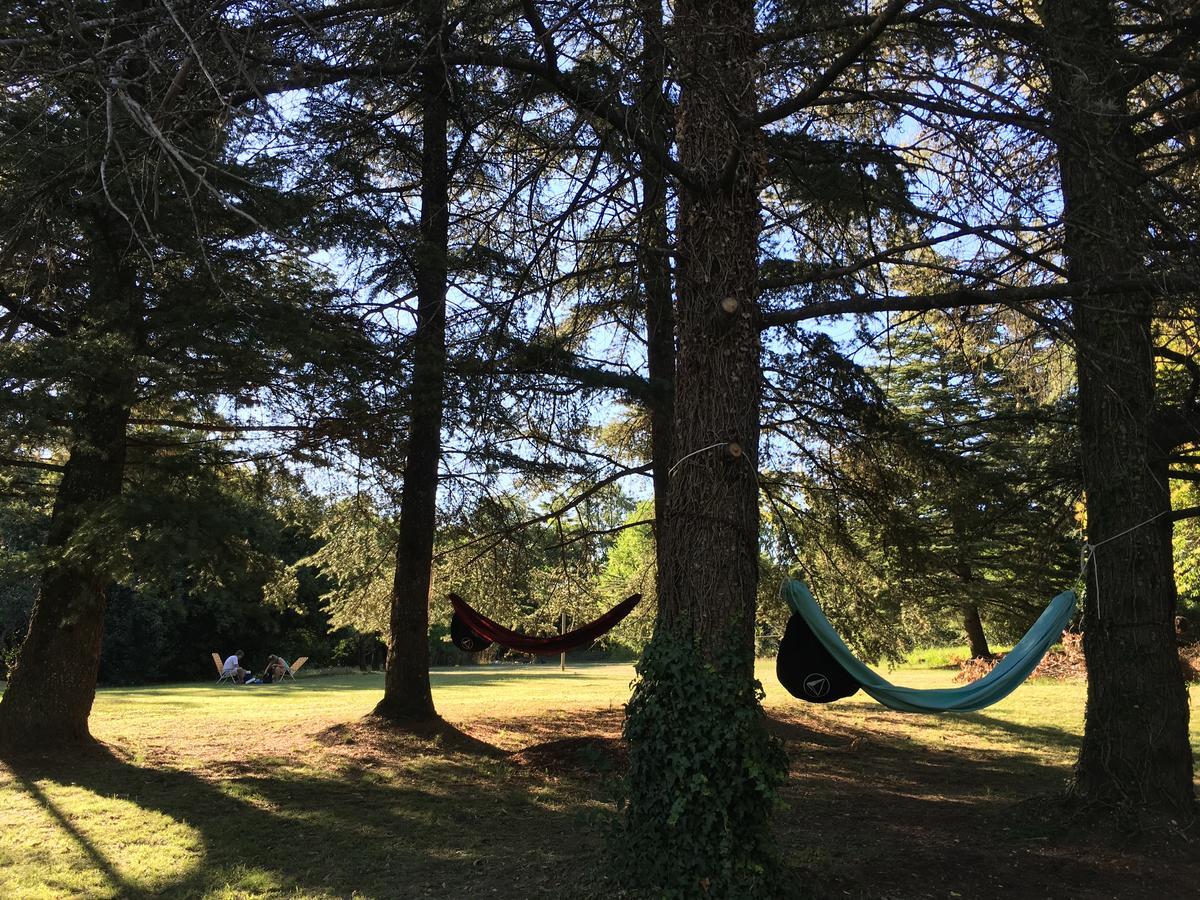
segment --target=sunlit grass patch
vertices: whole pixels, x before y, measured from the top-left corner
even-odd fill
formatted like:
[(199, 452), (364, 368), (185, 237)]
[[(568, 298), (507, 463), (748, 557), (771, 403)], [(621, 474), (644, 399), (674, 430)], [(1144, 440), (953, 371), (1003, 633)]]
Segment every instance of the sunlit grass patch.
[(140, 807), (136, 798), (92, 790), (75, 784), (27, 778), (9, 768), (0, 773), (0, 789), (4, 802), (0, 809), (0, 896), (75, 896), (116, 897), (140, 892), (153, 893), (184, 877), (203, 860), (203, 843), (195, 829), (169, 815)]

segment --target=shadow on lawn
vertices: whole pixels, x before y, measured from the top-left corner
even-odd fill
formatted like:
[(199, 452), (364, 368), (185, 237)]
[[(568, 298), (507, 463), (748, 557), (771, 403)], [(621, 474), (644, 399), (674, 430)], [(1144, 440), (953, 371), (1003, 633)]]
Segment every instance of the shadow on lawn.
[(1049, 726), (1039, 726), (1016, 723), (978, 712), (959, 714), (959, 719), (982, 726), (993, 732), (996, 739), (1003, 742), (1010, 742), (1014, 739), (1025, 745), (1038, 745), (1073, 754), (1077, 753), (1081, 744), (1081, 736), (1068, 730)]
[[(321, 738), (337, 743), (353, 739), (353, 754), (335, 746), (321, 759), (330, 772), (266, 761), (220, 764), (204, 777), (176, 768), (138, 766), (106, 747), (70, 759), (24, 758), (7, 763), (19, 787), (37, 801), (98, 869), (119, 896), (199, 896), (209, 892), (348, 895), (456, 897), (483, 892), (492, 897), (523, 897), (553, 889), (558, 896), (595, 897), (612, 890), (599, 882), (597, 830), (577, 795), (555, 808), (538, 801), (542, 777), (507, 766), (489, 746), (449, 727), (441, 735), (417, 737), (380, 735), (365, 741), (368, 724), (327, 731)], [(106, 857), (38, 785), (44, 781), (80, 786), (100, 796), (120, 797), (197, 830), (201, 843), (199, 864), (178, 877), (137, 884), (122, 874), (122, 859)], [(552, 837), (571, 834), (570, 842)]]
[(140, 890), (125, 879), (114, 867), (108, 858), (96, 848), (54, 801), (29, 777), (14, 769), (13, 773), (16, 784), (39, 804), (48, 814), (54, 822), (84, 854), (103, 877), (121, 896), (136, 896)]
[(964, 718), (991, 731), (989, 747), (931, 746), (879, 728), (840, 727), (826, 732), (818, 721), (776, 720), (773, 728), (787, 743), (792, 772), (782, 796), (789, 809), (778, 817), (780, 837), (788, 862), (812, 872), (820, 886), (815, 895), (916, 900), (957, 896), (972, 898), (1149, 898), (1189, 896), (1200, 881), (1200, 865), (1190, 847), (1144, 844), (1091, 833), (1061, 801), (1069, 768), (1011, 748), (1014, 735), (1026, 743), (1043, 740), (1059, 749), (1076, 748), (1079, 738), (1052, 728), (1022, 728), (975, 713)]
[[(320, 747), (278, 760), (223, 761), (209, 765), (201, 775), (167, 765), (135, 765), (110, 748), (72, 759), (26, 759), (10, 765), (19, 786), (44, 807), (119, 895), (128, 897), (314, 893), (342, 896), (522, 898), (542, 894), (593, 900), (614, 892), (604, 878), (595, 801), (623, 763), (618, 711), (603, 711), (583, 721), (566, 714), (558, 720), (504, 721), (533, 741), (510, 755), (449, 725), (417, 736), (374, 727), (368, 720), (332, 727), (315, 736)], [(772, 727), (786, 742), (792, 766), (776, 828), (788, 863), (802, 870), (811, 896), (921, 900), (925, 898), (1165, 897), (1189, 896), (1200, 879), (1200, 863), (1184, 850), (1105, 843), (1052, 822), (1067, 769), (1011, 747), (1012, 736), (1070, 743), (1057, 729), (1024, 729), (978, 714), (966, 718), (991, 740), (988, 746), (965, 748), (904, 739), (885, 719), (865, 726), (794, 716), (773, 718)], [(56, 803), (46, 782), (79, 785), (100, 796), (119, 797), (194, 828), (201, 844), (194, 867), (176, 877), (135, 884), (125, 860), (103, 853)]]

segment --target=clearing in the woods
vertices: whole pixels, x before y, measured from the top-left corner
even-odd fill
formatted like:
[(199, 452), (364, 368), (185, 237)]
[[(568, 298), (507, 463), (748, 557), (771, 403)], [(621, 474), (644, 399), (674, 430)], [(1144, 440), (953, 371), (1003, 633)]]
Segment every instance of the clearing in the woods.
[[(101, 690), (91, 726), (104, 747), (89, 757), (31, 759), (0, 768), (0, 896), (374, 897), (597, 898), (618, 896), (605, 874), (602, 850), (623, 762), (619, 728), (633, 668), (622, 665), (580, 665), (563, 674), (548, 666), (472, 667), (434, 671), (435, 702), (452, 728), (420, 736), (395, 736), (366, 727), (360, 721), (381, 695), (381, 675), (317, 676), (295, 685), (241, 688), (186, 685)], [(1032, 681), (987, 712), (940, 717), (891, 713), (861, 695), (828, 707), (804, 706), (785, 695), (766, 660), (760, 666), (768, 712), (786, 743), (792, 768), (779, 821), (790, 890), (798, 897), (1061, 897), (1068, 884), (1071, 897), (1184, 897), (1200, 892), (1200, 859), (1184, 838), (1167, 854), (1136, 833), (1100, 837), (1064, 822), (1052, 799), (1068, 778), (1082, 728), (1083, 683)], [(895, 678), (918, 687), (950, 684), (950, 671), (907, 667)], [(1192, 699), (1192, 744), (1199, 747), (1196, 706)]]

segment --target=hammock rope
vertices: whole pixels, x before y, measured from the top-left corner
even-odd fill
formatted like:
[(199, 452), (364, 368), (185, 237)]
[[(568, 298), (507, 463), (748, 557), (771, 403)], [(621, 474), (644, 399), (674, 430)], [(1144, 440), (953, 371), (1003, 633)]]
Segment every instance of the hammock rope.
[(1018, 687), (1033, 671), (1049, 648), (1058, 640), (1075, 612), (1077, 598), (1073, 591), (1064, 591), (1053, 598), (1047, 608), (1020, 641), (988, 674), (974, 682), (955, 688), (918, 689), (893, 685), (857, 658), (834, 629), (803, 582), (789, 578), (782, 587), (783, 597), (796, 615), (800, 616), (823, 647), (848, 676), (877, 701), (894, 710), (912, 712), (964, 712), (978, 710), (998, 702)]
[(555, 655), (589, 645), (616, 626), (635, 608), (642, 598), (640, 593), (630, 596), (596, 619), (564, 634), (546, 637), (535, 637), (523, 635), (506, 628), (475, 610), (462, 597), (450, 592), (449, 597), (455, 615), (469, 630), (482, 639), (477, 649), (484, 649), (488, 644), (493, 642), (511, 650), (538, 655)]

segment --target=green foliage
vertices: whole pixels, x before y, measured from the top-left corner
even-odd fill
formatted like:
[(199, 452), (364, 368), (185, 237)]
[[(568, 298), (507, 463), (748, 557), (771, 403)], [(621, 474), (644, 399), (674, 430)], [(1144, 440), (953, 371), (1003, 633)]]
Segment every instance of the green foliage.
[[(613, 603), (636, 592), (644, 595), (640, 610), (654, 610), (657, 605), (655, 537), (652, 524), (624, 528), (609, 548), (600, 586)], [(774, 655), (790, 612), (779, 595), (779, 586), (788, 574), (787, 565), (778, 563), (767, 549), (759, 555), (759, 590), (757, 599), (755, 652), (757, 656)], [(654, 618), (645, 611), (629, 617), (610, 633), (610, 640), (640, 653), (652, 638)], [(655, 515), (653, 499), (640, 502), (624, 523), (653, 522)], [(765, 535), (761, 546), (769, 549), (771, 536)], [(763, 509), (764, 520), (769, 519), (769, 510)]]
[(733, 659), (711, 666), (688, 644), (661, 637), (652, 642), (641, 659), (624, 729), (630, 752), (630, 768), (625, 782), (624, 821), (613, 837), (621, 880), (636, 896), (689, 899), (701, 897), (748, 899), (775, 896), (776, 863), (770, 821), (778, 789), (787, 776), (787, 762), (781, 742), (768, 733), (761, 705), (763, 690)]
[[(614, 541), (612, 537), (590, 535), (583, 525), (537, 521), (544, 511), (516, 492), (480, 501), (457, 521), (449, 522), (439, 531), (432, 579), (430, 648), (433, 664), (453, 664), (466, 658), (448, 640), (451, 611), (446, 595), (452, 590), (468, 598), (489, 616), (527, 634), (553, 634), (559, 630), (561, 614), (566, 611), (569, 625), (593, 619), (611, 604), (612, 597), (629, 587), (620, 575), (612, 583), (602, 575)], [(322, 579), (322, 602), (334, 627), (349, 628), (362, 635), (387, 634), (395, 559), (395, 523), (368, 496), (360, 495), (329, 505), (314, 536), (321, 542), (313, 552), (296, 561), (268, 587), (268, 594), (285, 603), (293, 580), (308, 571)], [(640, 610), (623, 624), (628, 629), (613, 637), (615, 643), (639, 649), (651, 627), (653, 615)], [(606, 521), (618, 521), (630, 505), (619, 494), (603, 498)], [(636, 570), (641, 551), (634, 548), (626, 553), (628, 564)], [(618, 534), (627, 536), (637, 529), (628, 529)], [(646, 588), (633, 586), (628, 593)]]
[[(614, 602), (635, 593), (643, 595), (642, 609), (652, 610), (657, 606), (655, 545), (653, 525), (646, 524), (624, 528), (609, 547), (602, 577), (602, 590)], [(650, 639), (653, 628), (653, 617), (643, 614), (629, 617), (610, 633), (612, 640), (639, 652)], [(639, 522), (653, 522), (655, 514), (653, 500), (640, 502), (623, 525)]]
[(305, 568), (320, 573), (325, 587), (321, 600), (334, 628), (349, 628), (363, 634), (386, 634), (394, 568), (395, 537), (392, 526), (365, 496), (356, 496), (331, 505), (324, 513), (315, 534), (320, 543), (314, 552), (298, 560), (269, 587), (269, 592), (281, 603), (286, 595), (279, 581), (284, 581), (291, 587)]
[(874, 386), (859, 390), (874, 401), (842, 406), (849, 436), (835, 441), (810, 428), (808, 455), (795, 475), (782, 476), (797, 487), (790, 502), (774, 504), (765, 517), (784, 558), (793, 556), (834, 622), (862, 656), (900, 661), (913, 647), (961, 641), (967, 603), (978, 607), (990, 638), (1005, 641), (1022, 635), (1049, 597), (1070, 583), (1077, 569), (1079, 538), (1075, 510), (1080, 491), (1072, 430), (1073, 398), (1061, 375), (1065, 362), (1062, 348), (999, 314), (934, 312), (891, 329), (887, 358), (859, 372), (854, 379)]
[(4, 677), (15, 660), (17, 649), (25, 634), (35, 595), (38, 551), (44, 541), (49, 519), (48, 511), (43, 504), (22, 501), (32, 498), (46, 479), (22, 470), (7, 472), (0, 470), (0, 678)]
[[(1200, 613), (1200, 518), (1187, 518), (1175, 524), (1172, 532), (1175, 557), (1175, 568), (1180, 610), (1185, 616), (1192, 617)], [(1185, 481), (1172, 484), (1172, 508), (1179, 509), (1200, 506), (1200, 492), (1195, 481)]]
[[(208, 652), (244, 648), (256, 662), (272, 652), (312, 656), (317, 663), (335, 660), (344, 634), (333, 633), (318, 601), (322, 585), (305, 570), (292, 583), (285, 607), (273, 604), (266, 590), (290, 561), (311, 552), (316, 543), (315, 501), (298, 478), (277, 465), (222, 466), (220, 447), (208, 454), (171, 455), (153, 465), (136, 467), (129, 473), (125, 494), (91, 521), (67, 551), (77, 553), (88, 543), (105, 554), (118, 580), (109, 590), (99, 676), (103, 684), (133, 684), (170, 679), (212, 677)], [(0, 657), (10, 666), (24, 636), (41, 572), (53, 561), (43, 545), (49, 509), (25, 501), (36, 494), (39, 478), (22, 484), (17, 498), (0, 501)], [(345, 662), (369, 659), (372, 649), (346, 637), (350, 645)], [(7, 487), (18, 476), (0, 472), (0, 483)]]
[(150, 593), (136, 594), (127, 588), (115, 586), (109, 590), (99, 678), (102, 683), (130, 685), (162, 680), (177, 672), (181, 647), (172, 645), (184, 635), (188, 609), (178, 598)]

